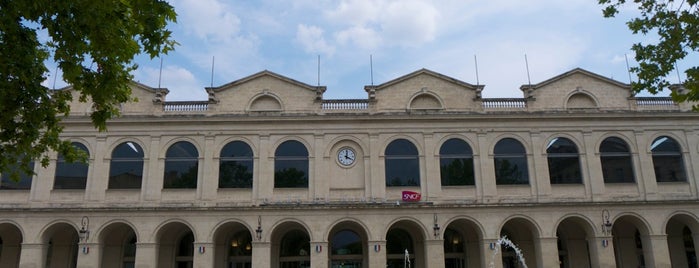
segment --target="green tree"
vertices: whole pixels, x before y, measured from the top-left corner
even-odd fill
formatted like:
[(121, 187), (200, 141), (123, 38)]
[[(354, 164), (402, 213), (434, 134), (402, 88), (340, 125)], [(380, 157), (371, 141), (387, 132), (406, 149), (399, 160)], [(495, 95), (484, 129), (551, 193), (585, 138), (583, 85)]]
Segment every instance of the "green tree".
[[(152, 58), (171, 51), (176, 44), (171, 38), (171, 32), (166, 29), (167, 24), (176, 20), (175, 9), (164, 0), (109, 0), (103, 1), (81, 0), (62, 1), (48, 0), (20, 1), (3, 1), (0, 5), (0, 171), (6, 171), (11, 166), (20, 163), (20, 170), (32, 174), (29, 163), (35, 158), (45, 167), (49, 162), (47, 152), (52, 150), (60, 153), (70, 162), (86, 158), (71, 147), (70, 141), (60, 140), (61, 118), (68, 115), (72, 98), (69, 92), (51, 90), (42, 84), (48, 72), (45, 62), (52, 59), (62, 71), (62, 78), (76, 91), (80, 93), (80, 102), (92, 101), (94, 109), (91, 118), (94, 125), (101, 131), (106, 130), (106, 120), (119, 115), (118, 104), (132, 100), (128, 84), (132, 79), (131, 72), (138, 67), (133, 61), (135, 55), (146, 53)], [(14, 180), (19, 178), (18, 171), (12, 171), (10, 175)]]
[[(651, 0), (633, 0), (633, 4), (640, 10), (640, 16), (627, 22), (628, 28), (635, 34), (647, 34), (653, 32), (659, 37), (658, 42), (649, 44), (638, 43), (631, 45), (639, 66), (630, 68), (637, 75), (639, 81), (632, 83), (632, 87), (635, 92), (645, 90), (653, 94), (672, 85), (666, 78), (676, 67), (676, 62), (683, 59), (689, 55), (699, 51), (699, 0), (684, 0), (680, 1), (668, 0), (661, 1)], [(694, 101), (699, 101), (699, 66), (693, 66), (684, 71), (686, 78), (682, 85), (686, 90), (679, 91), (675, 90), (671, 93), (674, 100), (679, 102)], [(627, 2), (626, 0), (598, 0), (600, 4), (605, 6), (603, 13), (605, 17), (613, 17), (619, 13), (619, 8)], [(699, 110), (699, 106), (694, 105), (694, 110)]]

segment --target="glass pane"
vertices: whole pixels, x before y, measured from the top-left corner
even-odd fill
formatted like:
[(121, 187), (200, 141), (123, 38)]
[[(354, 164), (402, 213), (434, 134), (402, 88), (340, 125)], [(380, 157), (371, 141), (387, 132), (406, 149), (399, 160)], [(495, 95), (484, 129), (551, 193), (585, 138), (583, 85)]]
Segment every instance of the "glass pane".
[(548, 156), (548, 163), (550, 179), (551, 184), (575, 184), (582, 183), (581, 170), (579, 158), (577, 156), (573, 157), (556, 157)]
[(358, 234), (350, 230), (343, 230), (334, 234), (331, 241), (332, 253), (334, 255), (361, 255), (363, 246), (362, 241)]
[(168, 148), (168, 150), (166, 153), (166, 158), (197, 158), (198, 154), (197, 150), (193, 144), (183, 141), (179, 141), (181, 142), (177, 142)]
[(252, 188), (253, 166), (253, 160), (243, 160), (239, 161), (231, 160), (220, 160), (219, 169), (219, 188)]
[(444, 233), (444, 253), (464, 253), (464, 246), (465, 242), (463, 237), (460, 233), (453, 229), (447, 228)]
[(308, 157), (308, 152), (305, 146), (301, 143), (297, 141), (290, 140), (290, 141), (283, 142), (276, 150), (275, 153), (275, 157), (286, 156), (295, 156)]
[[(30, 190), (32, 182), (33, 174), (28, 174), (24, 172), (19, 172), (19, 181), (14, 181), (9, 174), (12, 173), (9, 171), (16, 171), (19, 169), (19, 165), (15, 164), (17, 165), (12, 165), (7, 167), (8, 171), (1, 174), (0, 189), (7, 190)], [(29, 166), (33, 171), (34, 167), (34, 162), (32, 161)]]
[(178, 244), (177, 257), (182, 257), (193, 256), (194, 251), (194, 247), (193, 242), (194, 242), (193, 233), (189, 231), (181, 237), (179, 242)]
[(669, 137), (665, 136), (661, 136), (654, 141), (651, 146), (651, 150), (655, 155), (655, 153), (664, 152), (681, 153), (680, 147), (678, 143), (673, 139)]
[(515, 184), (528, 184), (528, 172), (527, 161), (526, 157), (495, 157), (495, 164), (496, 184), (502, 185)]
[(417, 157), (410, 159), (391, 159), (387, 157), (385, 161), (385, 169), (386, 186), (420, 186), (419, 162)]
[(386, 156), (417, 156), (418, 154), (417, 149), (413, 143), (407, 140), (403, 139), (398, 139), (391, 142), (387, 147), (385, 153)]
[(635, 182), (635, 178), (632, 166), (632, 162), (630, 156), (601, 156), (600, 159), (602, 167), (603, 176), (605, 183), (631, 183)]
[(610, 137), (608, 138), (607, 138), (601, 143), (600, 148), (600, 152), (603, 153), (628, 153), (629, 151), (627, 143), (623, 140), (617, 137)]
[(112, 159), (110, 166), (109, 189), (137, 189), (141, 187), (141, 183), (143, 170), (143, 159), (120, 161)]
[(197, 188), (198, 164), (198, 160), (166, 160), (165, 163), (164, 184), (163, 188)]
[(280, 248), (280, 257), (303, 256), (308, 256), (310, 251), (310, 239), (308, 235), (303, 231), (297, 230), (292, 230), (285, 234), (281, 241)]
[(560, 138), (555, 138), (551, 141), (547, 147), (547, 154), (578, 154), (578, 150), (576, 145), (570, 140), (566, 138), (562, 138), (558, 137)]
[(440, 158), (440, 166), (441, 180), (442, 186), (475, 185), (474, 174), (473, 158)]
[(281, 160), (277, 159), (275, 162), (275, 188), (304, 188), (308, 187), (308, 160)]
[(453, 138), (448, 140), (441, 146), (440, 151), (440, 156), (449, 155), (461, 155), (459, 156), (468, 155), (472, 155), (472, 150), (470, 146), (464, 141), (460, 139)]
[[(88, 167), (87, 163), (77, 162), (70, 163), (65, 161), (63, 155), (59, 154), (57, 158), (54, 185), (54, 189), (85, 189), (88, 171)], [(72, 144), (76, 150), (83, 151), (89, 158), (89, 153), (83, 144), (74, 142)]]
[(119, 158), (119, 159), (128, 158), (137, 158), (142, 159), (144, 156), (144, 152), (138, 144), (131, 142), (126, 142), (117, 146), (114, 150), (112, 154), (112, 159)]
[(494, 154), (524, 154), (527, 152), (526, 151), (523, 146), (520, 142), (514, 139), (510, 138), (507, 138), (500, 140), (496, 145), (494, 149)]
[(663, 155), (657, 156), (653, 154), (653, 161), (655, 172), (657, 182), (682, 182), (686, 181), (686, 176), (685, 176), (682, 158), (681, 156)]
[(253, 155), (252, 151), (249, 145), (244, 142), (240, 141), (235, 141), (229, 143), (222, 148), (220, 155), (221, 158), (248, 158), (252, 159)]
[(407, 231), (400, 229), (392, 229), (387, 233), (386, 240), (387, 254), (400, 254), (404, 256), (406, 248), (408, 250), (409, 254), (413, 255), (415, 253), (413, 249), (413, 244), (411, 236)]

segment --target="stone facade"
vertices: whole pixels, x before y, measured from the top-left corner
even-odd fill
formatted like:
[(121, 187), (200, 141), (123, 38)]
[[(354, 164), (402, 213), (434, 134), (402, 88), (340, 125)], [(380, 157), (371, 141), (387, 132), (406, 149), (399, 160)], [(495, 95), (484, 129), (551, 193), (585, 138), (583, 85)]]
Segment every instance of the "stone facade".
[[(480, 97), (484, 86), (471, 84), (424, 69), (379, 85), (366, 87), (368, 98), (355, 100), (323, 100), (325, 88), (308, 85), (266, 70), (219, 87), (207, 88), (208, 101), (166, 102), (167, 90), (134, 83), (132, 88), (136, 101), (122, 105), (122, 116), (108, 122), (108, 132), (97, 132), (89, 121), (90, 104), (75, 102), (70, 117), (64, 118), (64, 138), (85, 146), (90, 158), (83, 181), (71, 184), (67, 175), (80, 168), (64, 166), (56, 154), (47, 168), (37, 166), (26, 187), (0, 187), (0, 267), (363, 267), (404, 267), (406, 249), (412, 267), (515, 267), (515, 252), (498, 244), (504, 235), (522, 250), (527, 267), (688, 267), (697, 263), (694, 246), (699, 239), (699, 164), (699, 114), (690, 111), (690, 104), (676, 104), (667, 98), (632, 96), (630, 86), (578, 68), (538, 84), (522, 86), (523, 98), (491, 99)], [(252, 154), (224, 155), (231, 144), (246, 146)], [(128, 161), (141, 169), (117, 173), (115, 166)], [(119, 150), (129, 145), (141, 158), (123, 158)], [(223, 169), (245, 173), (227, 184)], [(421, 194), (420, 201), (403, 201), (404, 190)], [(134, 176), (141, 185), (131, 189), (120, 182)], [(466, 144), (469, 150), (454, 154), (450, 144)], [(351, 149), (354, 161), (339, 151)], [(297, 175), (289, 175), (285, 165), (294, 167)], [(568, 151), (555, 151), (559, 144)]]

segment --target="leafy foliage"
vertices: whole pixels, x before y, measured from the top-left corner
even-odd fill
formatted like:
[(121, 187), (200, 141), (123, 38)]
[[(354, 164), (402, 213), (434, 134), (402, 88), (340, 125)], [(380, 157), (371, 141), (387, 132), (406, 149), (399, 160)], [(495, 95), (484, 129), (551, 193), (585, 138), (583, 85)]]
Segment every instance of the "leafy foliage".
[[(640, 16), (627, 22), (628, 28), (635, 34), (641, 34), (645, 35), (654, 31), (660, 39), (654, 44), (647, 44), (639, 43), (633, 44), (632, 49), (635, 53), (635, 59), (639, 62), (639, 66), (631, 68), (631, 71), (638, 75), (639, 81), (632, 84), (633, 90), (637, 92), (644, 90), (654, 94), (663, 89), (672, 85), (666, 78), (676, 68), (676, 62), (683, 59), (691, 53), (699, 52), (699, 0), (684, 0), (680, 1), (668, 0), (663, 1), (649, 0), (632, 0), (640, 12)], [(693, 66), (684, 71), (687, 78), (682, 85), (686, 90), (673, 90), (672, 95), (673, 99), (678, 102), (699, 101), (699, 66)], [(605, 6), (603, 13), (605, 17), (613, 17), (619, 13), (619, 8), (627, 2), (626, 0), (599, 0), (600, 4)], [(694, 110), (699, 110), (699, 106), (694, 105)]]
[[(67, 161), (84, 160), (86, 156), (73, 148), (70, 141), (64, 141), (59, 138), (63, 128), (60, 124), (61, 117), (69, 115), (71, 95), (68, 91), (52, 91), (41, 83), (46, 79), (47, 69), (44, 63), (51, 58), (63, 72), (63, 80), (72, 85), (72, 89), (80, 93), (80, 102), (92, 101), (94, 109), (90, 119), (99, 130), (106, 130), (106, 120), (119, 115), (118, 104), (131, 100), (131, 94), (128, 84), (132, 78), (131, 72), (138, 67), (133, 61), (135, 55), (146, 53), (151, 57), (156, 57), (173, 49), (176, 44), (171, 38), (171, 32), (166, 29), (167, 23), (175, 21), (175, 10), (164, 0), (109, 0), (105, 1), (75, 0), (69, 1), (35, 0), (31, 1), (0, 1), (0, 96), (0, 171), (8, 170), (9, 166), (20, 163), (20, 171), (33, 174), (29, 164), (35, 158), (45, 167), (49, 162), (47, 152), (53, 150), (63, 155)], [(19, 178), (19, 173), (13, 171), (11, 175), (15, 180)]]

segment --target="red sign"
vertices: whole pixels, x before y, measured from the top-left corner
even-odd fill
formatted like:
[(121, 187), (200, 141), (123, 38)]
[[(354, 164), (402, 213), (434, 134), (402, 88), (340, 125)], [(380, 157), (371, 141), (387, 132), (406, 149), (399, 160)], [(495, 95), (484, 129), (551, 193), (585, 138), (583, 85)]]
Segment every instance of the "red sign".
[(407, 191), (402, 191), (402, 200), (408, 202), (415, 202), (420, 201), (421, 197), (421, 195), (419, 192)]

